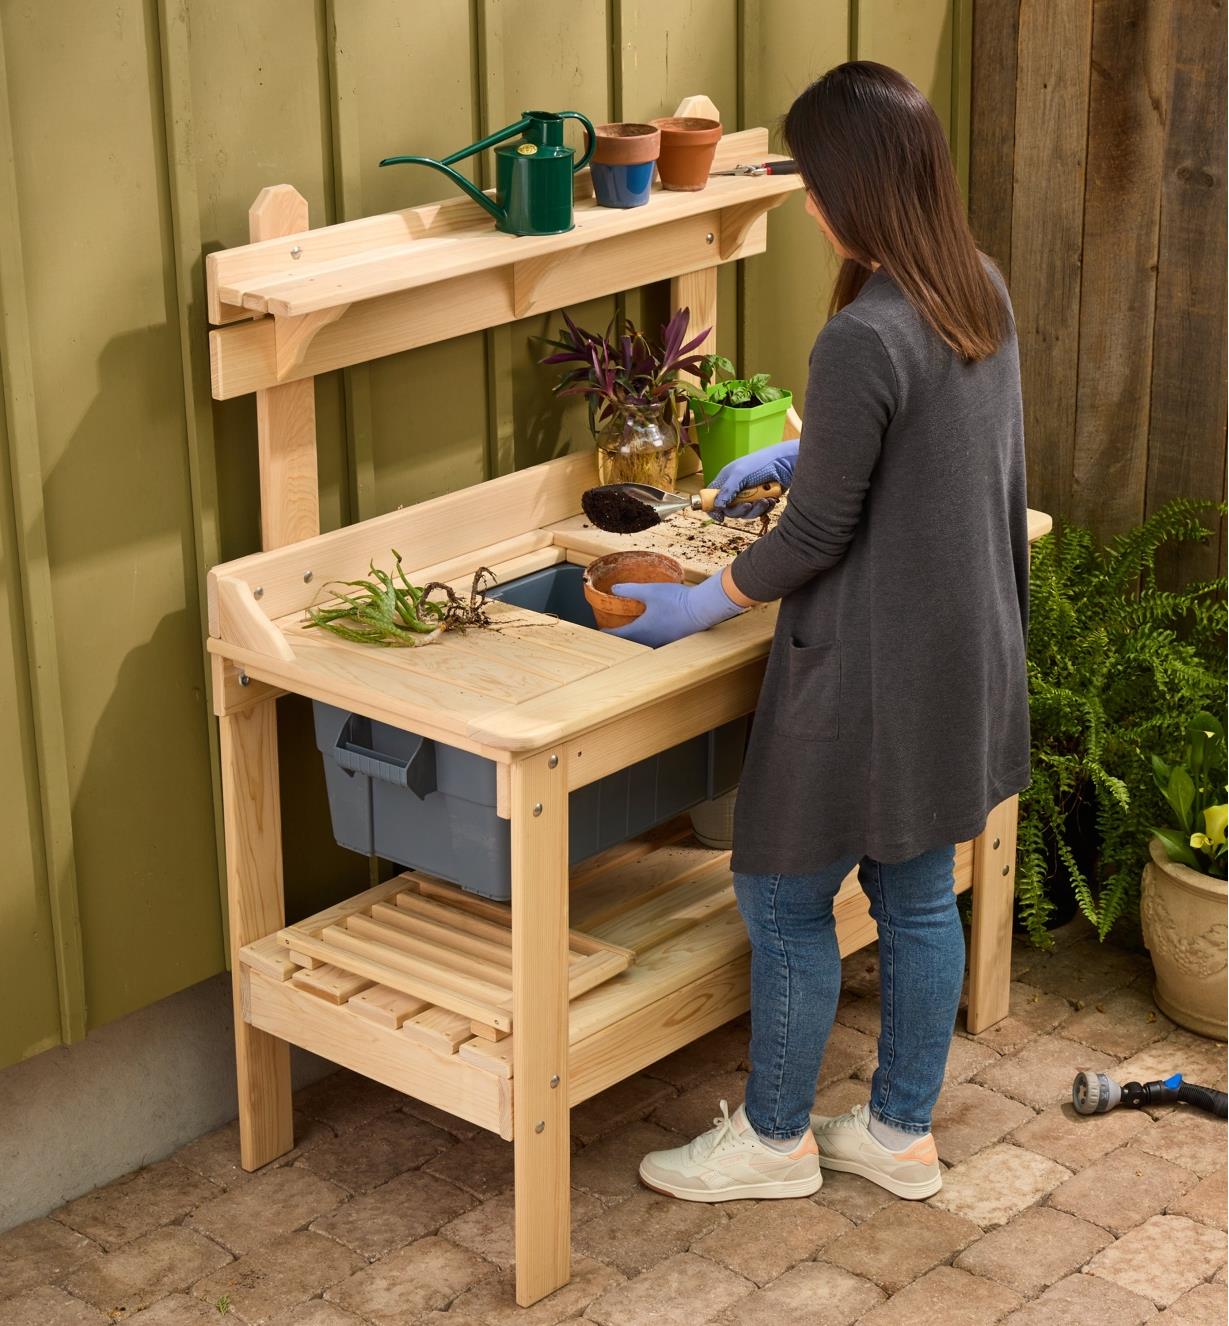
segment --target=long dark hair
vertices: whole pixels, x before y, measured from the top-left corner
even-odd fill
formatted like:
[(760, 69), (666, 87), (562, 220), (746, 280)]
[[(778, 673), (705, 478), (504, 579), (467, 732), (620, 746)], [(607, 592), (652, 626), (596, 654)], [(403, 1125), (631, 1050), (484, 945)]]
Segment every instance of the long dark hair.
[(1007, 312), (976, 248), (962, 208), (954, 168), (939, 119), (919, 89), (899, 72), (880, 64), (856, 60), (832, 68), (798, 96), (785, 117), (784, 135), (807, 187), (836, 238), (852, 256), (843, 262), (832, 296), (832, 313), (846, 306), (859, 292), (876, 262), (937, 334), (965, 360), (977, 361), (993, 354), (1007, 334)]

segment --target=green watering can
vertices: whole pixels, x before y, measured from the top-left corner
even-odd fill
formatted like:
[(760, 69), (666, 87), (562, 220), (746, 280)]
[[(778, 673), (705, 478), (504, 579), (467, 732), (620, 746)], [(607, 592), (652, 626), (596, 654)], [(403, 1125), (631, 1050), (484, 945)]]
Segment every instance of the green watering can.
[[(527, 236), (562, 233), (573, 229), (573, 174), (587, 164), (597, 143), (594, 127), (584, 115), (574, 111), (554, 112), (526, 111), (520, 121), (440, 160), (421, 156), (398, 156), (382, 159), (380, 166), (405, 163), (422, 164), (441, 171), (493, 216), (498, 229), (513, 234)], [(497, 148), (496, 197), (494, 201), (452, 167), (454, 163), (508, 140), (522, 134), (521, 142)], [(571, 118), (580, 121), (587, 134), (587, 148), (580, 160), (574, 162), (574, 150), (563, 143), (564, 120)]]

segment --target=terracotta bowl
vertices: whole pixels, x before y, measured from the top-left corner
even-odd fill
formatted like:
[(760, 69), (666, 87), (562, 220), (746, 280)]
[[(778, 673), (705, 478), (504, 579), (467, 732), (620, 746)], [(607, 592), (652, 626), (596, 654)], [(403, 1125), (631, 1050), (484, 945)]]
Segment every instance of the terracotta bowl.
[(661, 130), (661, 147), (657, 165), (663, 189), (677, 191), (698, 191), (706, 187), (718, 142), (722, 136), (722, 125), (716, 120), (692, 117), (665, 117), (650, 122)]
[(583, 584), (585, 596), (593, 611), (599, 628), (611, 628), (625, 625), (643, 613), (645, 605), (638, 600), (618, 596), (608, 592), (610, 586), (623, 583), (684, 583), (683, 567), (673, 558), (649, 551), (630, 550), (608, 554), (594, 560), (586, 568)]

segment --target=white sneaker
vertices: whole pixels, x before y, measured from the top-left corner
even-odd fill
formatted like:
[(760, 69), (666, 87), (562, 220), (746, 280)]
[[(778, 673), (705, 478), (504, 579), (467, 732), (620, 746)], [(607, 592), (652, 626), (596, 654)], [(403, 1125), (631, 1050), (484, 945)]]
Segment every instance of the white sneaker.
[(638, 1170), (642, 1181), (653, 1190), (685, 1200), (708, 1202), (753, 1198), (757, 1199), (807, 1197), (819, 1190), (822, 1184), (814, 1136), (808, 1131), (791, 1153), (781, 1153), (764, 1144), (746, 1119), (742, 1105), (731, 1118), (725, 1100), (720, 1101), (721, 1116), (713, 1121), (716, 1126), (682, 1147), (649, 1153)]
[(856, 1174), (873, 1181), (899, 1197), (916, 1200), (931, 1196), (942, 1188), (942, 1177), (933, 1136), (927, 1133), (902, 1151), (893, 1151), (883, 1146), (869, 1131), (869, 1108), (861, 1104), (848, 1113), (833, 1117), (811, 1115), (812, 1128), (818, 1149), (820, 1167)]

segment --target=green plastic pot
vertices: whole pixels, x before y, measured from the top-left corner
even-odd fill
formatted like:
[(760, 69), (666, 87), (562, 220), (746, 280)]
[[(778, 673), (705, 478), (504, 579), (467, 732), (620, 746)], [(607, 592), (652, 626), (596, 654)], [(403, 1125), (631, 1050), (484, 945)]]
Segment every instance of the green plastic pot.
[(694, 399), (693, 406), (702, 417), (697, 430), (705, 482), (711, 482), (718, 472), (731, 461), (782, 441), (787, 413), (792, 403), (792, 395), (787, 390), (780, 399), (752, 407), (739, 407)]

